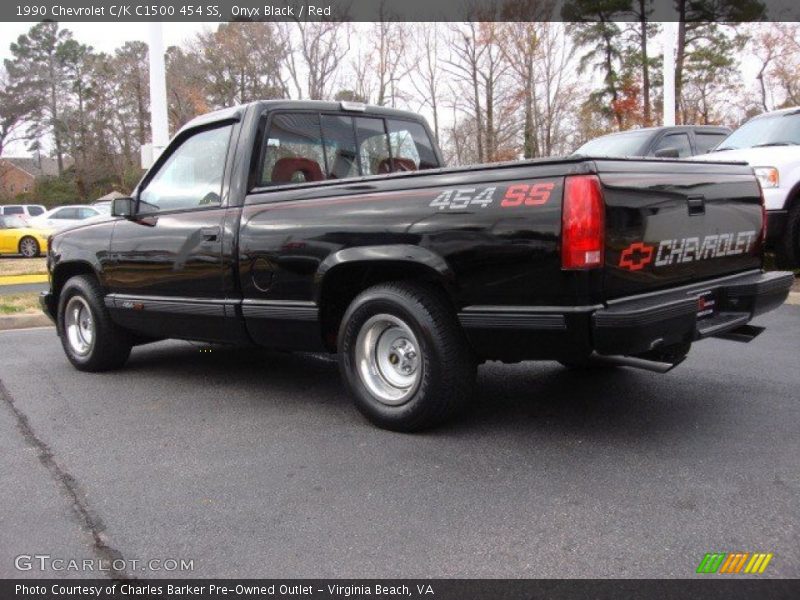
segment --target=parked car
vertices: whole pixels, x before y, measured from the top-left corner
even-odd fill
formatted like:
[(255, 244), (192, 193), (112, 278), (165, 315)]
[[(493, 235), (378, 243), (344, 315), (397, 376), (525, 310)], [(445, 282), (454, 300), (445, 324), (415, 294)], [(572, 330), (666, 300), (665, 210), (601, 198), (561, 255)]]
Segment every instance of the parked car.
[(706, 153), (716, 146), (730, 134), (731, 130), (727, 127), (709, 126), (668, 126), (632, 130), (598, 137), (585, 143), (573, 153), (577, 155), (615, 157), (642, 157), (685, 158)]
[(67, 359), (80, 371), (100, 371), (123, 366), (134, 345), (168, 337), (337, 354), (344, 381), (360, 411), (379, 427), (407, 431), (430, 427), (448, 418), (470, 398), (479, 361), (557, 360), (574, 369), (600, 364), (627, 365), (665, 372), (685, 359), (693, 342), (713, 336), (749, 341), (761, 330), (747, 323), (786, 300), (794, 274), (762, 271), (762, 200), (756, 177), (747, 165), (668, 160), (573, 157), (445, 169), (427, 123), (416, 114), (381, 107), (306, 101), (264, 101), (222, 110), (195, 119), (181, 129), (129, 197), (113, 200), (113, 218), (55, 233), (49, 255), (50, 289), (41, 296), (42, 309), (55, 320)]
[(42, 215), (46, 210), (44, 206), (32, 204), (14, 204), (10, 205), (0, 205), (0, 216), (17, 216), (26, 222), (31, 218)]
[(106, 214), (110, 214), (112, 200), (100, 200), (91, 203), (92, 207)]
[(8, 216), (0, 216), (0, 254), (20, 254), (27, 258), (35, 257), (47, 251), (47, 242), (49, 231), (30, 227), (19, 215), (10, 215)]
[(60, 230), (80, 223), (87, 219), (102, 216), (106, 216), (110, 213), (104, 211), (102, 207), (97, 207), (86, 205), (68, 205), (54, 208), (41, 215), (30, 220), (32, 226), (55, 230)]
[(776, 253), (776, 261), (781, 268), (800, 267), (800, 106), (762, 114), (749, 120), (730, 135), (709, 155), (703, 158), (710, 160), (740, 160), (748, 162), (754, 169), (763, 190), (768, 219), (767, 246)]

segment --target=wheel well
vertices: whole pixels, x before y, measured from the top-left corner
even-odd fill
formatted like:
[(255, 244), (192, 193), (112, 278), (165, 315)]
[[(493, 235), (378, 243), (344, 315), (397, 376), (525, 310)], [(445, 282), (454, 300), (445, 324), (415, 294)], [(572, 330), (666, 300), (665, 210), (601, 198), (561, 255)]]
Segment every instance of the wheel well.
[(355, 297), (368, 288), (378, 284), (393, 281), (422, 281), (440, 287), (455, 306), (452, 289), (441, 275), (429, 267), (416, 263), (401, 261), (364, 261), (360, 262), (347, 263), (334, 267), (324, 275), (318, 300), (320, 311), (321, 334), (324, 344), (330, 351), (335, 351), (338, 331), (344, 313)]
[(787, 197), (785, 204), (785, 210), (790, 211), (796, 206), (800, 205), (800, 180), (790, 191)]
[(64, 285), (71, 277), (86, 274), (96, 278), (96, 273), (90, 264), (83, 262), (68, 262), (56, 266), (53, 274), (52, 283), (52, 291), (56, 306), (62, 289)]

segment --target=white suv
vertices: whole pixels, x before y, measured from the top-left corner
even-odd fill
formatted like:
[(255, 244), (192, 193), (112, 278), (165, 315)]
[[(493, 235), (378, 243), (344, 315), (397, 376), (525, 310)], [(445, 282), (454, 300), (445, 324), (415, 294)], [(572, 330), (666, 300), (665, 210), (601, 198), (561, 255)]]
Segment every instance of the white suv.
[(23, 204), (16, 204), (12, 205), (0, 205), (0, 216), (14, 216), (19, 218), (26, 222), (31, 218), (41, 215), (46, 211), (45, 207), (41, 205)]
[(784, 268), (800, 266), (800, 106), (762, 114), (750, 120), (736, 130), (708, 154), (692, 158), (696, 160), (744, 160), (752, 166), (763, 190), (768, 217), (767, 245), (775, 251), (778, 266)]

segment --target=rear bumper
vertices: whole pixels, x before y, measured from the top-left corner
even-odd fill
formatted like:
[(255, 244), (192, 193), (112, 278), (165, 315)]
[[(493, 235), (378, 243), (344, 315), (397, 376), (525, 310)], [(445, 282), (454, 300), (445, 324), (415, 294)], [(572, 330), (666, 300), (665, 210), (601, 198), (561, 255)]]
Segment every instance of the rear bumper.
[[(785, 301), (794, 280), (793, 273), (753, 271), (659, 292), (614, 300), (603, 305), (582, 307), (468, 307), (459, 314), (459, 318), (477, 354), (488, 359), (515, 360), (540, 359), (568, 359), (592, 354), (636, 356), (730, 332), (747, 324), (753, 317), (777, 308)], [(714, 314), (703, 318), (698, 318), (700, 294), (714, 300)]]
[[(641, 354), (672, 345), (686, 343), (732, 331), (748, 323), (753, 317), (777, 308), (785, 301), (794, 280), (794, 274), (786, 272), (756, 273), (710, 281), (671, 291), (666, 291), (650, 296), (626, 299), (612, 303), (593, 314), (592, 323), (593, 348), (600, 354)], [(699, 295), (709, 291), (715, 302), (713, 315), (698, 319)]]

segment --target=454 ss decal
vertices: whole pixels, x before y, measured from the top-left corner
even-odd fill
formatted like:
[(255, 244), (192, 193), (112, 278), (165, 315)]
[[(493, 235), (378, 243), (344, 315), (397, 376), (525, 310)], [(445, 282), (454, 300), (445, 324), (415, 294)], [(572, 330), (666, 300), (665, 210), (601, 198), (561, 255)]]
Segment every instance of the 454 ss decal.
[[(430, 206), (442, 210), (463, 210), (473, 206), (484, 208), (490, 207), (499, 196), (501, 208), (511, 208), (523, 206), (539, 206), (547, 203), (556, 184), (553, 182), (545, 181), (533, 183), (517, 183), (507, 186), (504, 191), (497, 186), (482, 188), (459, 188), (443, 190), (430, 202)], [(496, 193), (499, 188), (502, 195)]]

